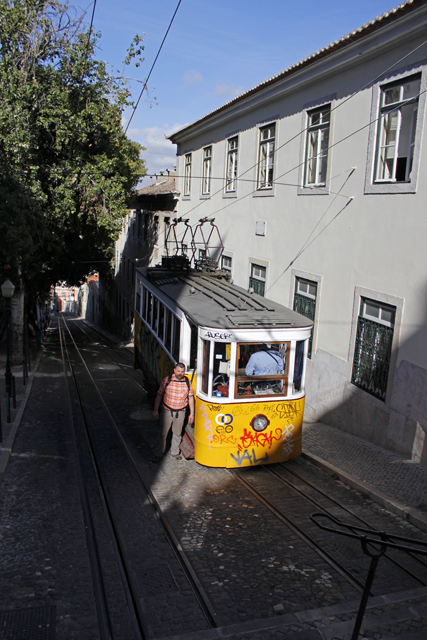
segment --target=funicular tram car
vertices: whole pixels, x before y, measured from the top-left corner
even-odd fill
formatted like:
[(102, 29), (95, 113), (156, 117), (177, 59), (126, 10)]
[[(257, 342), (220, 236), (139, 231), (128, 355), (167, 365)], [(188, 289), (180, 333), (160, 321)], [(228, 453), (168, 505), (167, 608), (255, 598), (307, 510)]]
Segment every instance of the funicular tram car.
[(235, 468), (285, 461), (300, 456), (305, 392), (305, 375), (308, 346), (312, 324), (310, 320), (288, 308), (231, 284), (223, 271), (203, 273), (193, 269), (171, 269), (163, 266), (136, 269), (135, 348), (135, 366), (143, 369), (147, 377), (158, 386), (163, 378), (172, 373), (176, 362), (184, 362), (195, 394), (195, 421), (194, 426), (195, 460), (205, 466)]

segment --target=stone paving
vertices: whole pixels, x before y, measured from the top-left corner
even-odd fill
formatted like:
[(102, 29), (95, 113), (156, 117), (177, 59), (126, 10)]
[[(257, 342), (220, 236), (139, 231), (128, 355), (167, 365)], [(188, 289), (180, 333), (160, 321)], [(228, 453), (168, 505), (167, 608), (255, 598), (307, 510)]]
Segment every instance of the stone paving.
[[(1, 578), (0, 583), (0, 624), (13, 614), (33, 612), (34, 621), (56, 617), (57, 636), (48, 633), (49, 622), (44, 622), (45, 633), (41, 638), (93, 640), (97, 637), (95, 610), (79, 510), (73, 458), (67, 433), (57, 433), (58, 421), (63, 412), (59, 391), (63, 382), (56, 364), (48, 361), (49, 354), (45, 350), (38, 372), (34, 362), (27, 386), (22, 386), (22, 370), (15, 369), (17, 388), (17, 409), (12, 411), (12, 423), (6, 423), (4, 381), (0, 380), (0, 397), (2, 404), (3, 442), (0, 446), (0, 543), (7, 552), (0, 553)], [(305, 424), (304, 429), (304, 456), (314, 463), (427, 532), (427, 469), (369, 443), (322, 424)], [(237, 615), (237, 622), (220, 629), (186, 632), (167, 640), (208, 640), (216, 638), (259, 640), (269, 639), (350, 640), (358, 599), (338, 604), (289, 613), (275, 608), (276, 616), (265, 619), (244, 621), (246, 616)], [(427, 587), (369, 600), (363, 637), (370, 640), (397, 637), (403, 640), (420, 640), (427, 637)], [(204, 541), (187, 526), (187, 530), (196, 551)], [(49, 397), (49, 412), (45, 413), (40, 398)], [(183, 461), (188, 473), (196, 463)], [(0, 371), (4, 371), (4, 358), (0, 348)], [(168, 461), (169, 472), (173, 474), (173, 465)], [(218, 549), (212, 549), (216, 557), (222, 552)], [(204, 473), (202, 467), (195, 475)], [(197, 524), (203, 529), (206, 522)]]
[(411, 461), (364, 440), (320, 423), (304, 424), (303, 435), (303, 454), (312, 461), (331, 473), (335, 473), (339, 477), (355, 488), (369, 495), (375, 500), (427, 532), (427, 467)]

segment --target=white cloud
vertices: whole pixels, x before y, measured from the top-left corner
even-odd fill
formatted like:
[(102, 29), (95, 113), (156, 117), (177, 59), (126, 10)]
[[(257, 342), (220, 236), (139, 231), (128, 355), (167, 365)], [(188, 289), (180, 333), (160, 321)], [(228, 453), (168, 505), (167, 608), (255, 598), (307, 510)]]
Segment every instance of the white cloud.
[[(166, 125), (163, 127), (154, 126), (140, 129), (129, 129), (128, 136), (144, 146), (147, 149), (141, 153), (146, 163), (147, 173), (152, 175), (168, 169), (172, 170), (176, 164), (176, 145), (174, 145), (166, 137), (184, 126), (178, 123), (172, 126)], [(146, 186), (149, 182), (149, 178), (145, 178), (139, 186)]]
[(220, 96), (226, 97), (230, 96), (231, 97), (235, 97), (243, 92), (243, 86), (237, 86), (234, 84), (229, 84), (224, 82), (221, 84), (216, 85), (215, 91), (215, 95)]
[(186, 87), (195, 86), (202, 83), (203, 81), (203, 77), (201, 73), (196, 70), (190, 70), (188, 71), (187, 71), (183, 78), (183, 82)]

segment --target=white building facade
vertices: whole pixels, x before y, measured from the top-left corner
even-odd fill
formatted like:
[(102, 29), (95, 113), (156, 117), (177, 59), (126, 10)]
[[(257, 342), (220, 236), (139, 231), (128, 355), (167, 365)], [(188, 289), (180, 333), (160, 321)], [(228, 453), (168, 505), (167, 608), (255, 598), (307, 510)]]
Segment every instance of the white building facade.
[(314, 320), (307, 384), (306, 419), (325, 422), (409, 457), (415, 462), (427, 463), (427, 140), (424, 132), (427, 82), (427, 0), (411, 0), (236, 98), (170, 136), (177, 145), (177, 188), (181, 195), (177, 212), (194, 226), (201, 217), (215, 218), (225, 245), (221, 266), (230, 270), (235, 283), (295, 309)]

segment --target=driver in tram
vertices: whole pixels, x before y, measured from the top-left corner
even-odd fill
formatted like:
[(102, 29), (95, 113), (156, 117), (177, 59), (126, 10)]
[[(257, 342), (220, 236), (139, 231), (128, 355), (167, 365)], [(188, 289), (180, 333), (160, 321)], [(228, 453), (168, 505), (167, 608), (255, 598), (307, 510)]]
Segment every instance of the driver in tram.
[(251, 355), (245, 369), (246, 376), (274, 375), (284, 370), (284, 361), (279, 352), (267, 344), (263, 344), (260, 350)]

